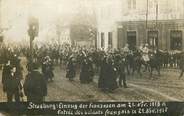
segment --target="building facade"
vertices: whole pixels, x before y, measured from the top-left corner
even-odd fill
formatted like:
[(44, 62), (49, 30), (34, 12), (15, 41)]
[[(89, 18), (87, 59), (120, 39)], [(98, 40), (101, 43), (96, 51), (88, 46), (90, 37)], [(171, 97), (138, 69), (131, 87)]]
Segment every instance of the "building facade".
[(117, 28), (115, 34), (117, 33), (117, 38), (118, 42), (117, 47), (119, 48), (124, 47), (127, 42), (131, 47), (143, 45), (143, 44), (147, 43), (153, 48), (158, 48), (164, 50), (184, 50), (184, 35), (183, 37), (184, 31), (184, 20), (180, 19), (182, 20), (177, 19), (179, 20), (160, 20), (156, 22), (154, 21), (148, 21), (147, 23), (147, 27), (145, 21), (136, 21), (124, 22), (120, 22), (116, 25), (122, 25), (118, 27)]
[(166, 50), (184, 50), (184, 0), (149, 0), (122, 0), (121, 3), (121, 9), (119, 10), (121, 17), (118, 18), (120, 19), (115, 19), (114, 22), (109, 25), (109, 23), (106, 23), (106, 27), (103, 31), (101, 27), (104, 25), (99, 25), (98, 37), (97, 40), (99, 44), (98, 43), (98, 48), (108, 48), (109, 46), (113, 48), (119, 48), (124, 47), (124, 45), (128, 43), (131, 46), (139, 46), (142, 44), (148, 43), (151, 47), (158, 47), (159, 49)]

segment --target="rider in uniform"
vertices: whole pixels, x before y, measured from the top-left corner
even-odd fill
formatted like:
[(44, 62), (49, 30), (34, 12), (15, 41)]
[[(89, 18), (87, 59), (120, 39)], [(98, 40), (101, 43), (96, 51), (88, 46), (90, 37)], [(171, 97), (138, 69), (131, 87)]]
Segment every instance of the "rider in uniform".
[(126, 57), (128, 55), (130, 51), (129, 46), (127, 43), (123, 49), (123, 51)]
[(148, 44), (145, 44), (144, 48), (142, 50), (143, 54), (143, 58), (145, 62), (148, 62), (149, 60), (149, 53), (148, 55), (149, 51)]
[[(142, 51), (143, 57), (142, 55), (144, 62), (145, 60), (145, 64), (148, 65), (149, 59), (150, 61), (149, 54), (149, 50), (147, 42), (143, 48), (142, 47)], [(147, 67), (146, 65), (146, 69), (145, 69), (146, 71)]]

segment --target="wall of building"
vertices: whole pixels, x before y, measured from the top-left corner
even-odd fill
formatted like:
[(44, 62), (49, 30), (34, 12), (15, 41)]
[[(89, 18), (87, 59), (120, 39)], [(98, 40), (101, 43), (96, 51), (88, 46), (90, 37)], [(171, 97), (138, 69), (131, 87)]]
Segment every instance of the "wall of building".
[(118, 41), (118, 48), (124, 47), (124, 46), (127, 42), (127, 32), (134, 31), (136, 32), (136, 46), (140, 46), (142, 44), (149, 43), (148, 40), (148, 32), (151, 31), (158, 31), (158, 48), (164, 50), (171, 50), (171, 31), (181, 31), (182, 33), (182, 50), (184, 50), (184, 20), (159, 20), (157, 23), (157, 25), (155, 25), (155, 21), (148, 21), (147, 28), (146, 30), (146, 26), (145, 21), (140, 21), (124, 22), (120, 22), (116, 25), (122, 25), (120, 26), (124, 28), (121, 28), (117, 27), (117, 32), (119, 36), (117, 37)]
[[(115, 1), (108, 0), (109, 3), (111, 1), (111, 4), (105, 5), (104, 3), (104, 7), (97, 8), (104, 12), (97, 13), (98, 18), (97, 23), (98, 21), (98, 37), (97, 39), (98, 43), (97, 47), (101, 49), (101, 33), (105, 34), (104, 40), (105, 48), (108, 48), (108, 42), (107, 44), (108, 38), (107, 33), (109, 32), (113, 32), (113, 38), (114, 42), (113, 44), (113, 48), (122, 47), (127, 43), (127, 31), (136, 31), (136, 41), (136, 45), (140, 45), (146, 43), (147, 41), (147, 31), (154, 30), (155, 30), (156, 21), (158, 21), (159, 25), (156, 30), (158, 30), (159, 34), (158, 33), (159, 43), (159, 48), (164, 49), (170, 49), (170, 30), (178, 30), (176, 29), (182, 30), (182, 34), (183, 32), (183, 27), (181, 27), (177, 26), (183, 22), (178, 20), (183, 19), (184, 19), (184, 0), (120, 0), (119, 3), (118, 9), (115, 9), (110, 12), (108, 10), (117, 4), (113, 2)], [(147, 18), (147, 25), (146, 22), (146, 13), (148, 13)], [(103, 14), (108, 14), (104, 18)], [(147, 1), (148, 1), (148, 8), (147, 5)], [(115, 16), (115, 15), (119, 15), (120, 16)], [(112, 17), (116, 17), (117, 18), (112, 18)]]
[[(137, 21), (146, 20), (146, 15), (147, 11), (148, 11), (148, 20), (155, 20), (156, 18), (156, 11), (157, 7), (156, 7), (158, 4), (158, 20), (164, 20), (179, 19), (183, 19), (184, 17), (184, 0), (122, 0), (123, 5), (122, 8), (123, 13), (123, 17), (122, 21)], [(148, 3), (148, 7), (147, 6), (147, 1)], [(130, 2), (131, 1), (133, 2)]]
[(97, 27), (98, 31), (97, 38), (97, 47), (99, 48), (103, 47), (101, 45), (101, 33), (104, 33), (104, 46), (103, 46), (106, 50), (109, 47), (108, 42), (108, 33), (111, 32), (113, 37), (111, 38), (113, 39), (112, 46), (110, 47), (117, 48), (117, 41), (116, 36), (117, 36), (115, 24), (116, 21), (121, 21), (122, 17), (122, 4), (121, 0), (98, 0), (95, 5), (97, 20)]

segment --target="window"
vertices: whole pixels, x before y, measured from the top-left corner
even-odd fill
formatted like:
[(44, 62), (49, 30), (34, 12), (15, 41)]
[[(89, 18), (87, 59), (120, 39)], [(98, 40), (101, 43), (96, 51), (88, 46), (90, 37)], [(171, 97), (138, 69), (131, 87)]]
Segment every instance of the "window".
[(101, 36), (101, 46), (103, 49), (104, 45), (104, 33), (102, 31)]
[(182, 31), (176, 30), (172, 30), (170, 34), (170, 44), (171, 50), (181, 50), (182, 48)]
[(158, 46), (158, 31), (148, 31), (148, 42), (151, 48), (159, 47)]
[(128, 9), (131, 9), (131, 0), (126, 1), (128, 2)]
[(112, 32), (108, 32), (108, 43), (109, 47), (112, 47)]
[(128, 9), (136, 9), (136, 0), (127, 0), (128, 5)]
[(133, 8), (136, 9), (136, 0), (133, 0)]

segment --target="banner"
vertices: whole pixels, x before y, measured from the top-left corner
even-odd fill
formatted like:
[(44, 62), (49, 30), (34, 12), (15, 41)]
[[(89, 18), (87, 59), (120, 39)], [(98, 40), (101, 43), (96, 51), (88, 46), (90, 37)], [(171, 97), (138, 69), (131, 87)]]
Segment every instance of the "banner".
[(184, 114), (184, 103), (180, 102), (64, 102), (60, 101), (62, 102), (50, 102), (36, 103), (32, 102), (16, 103), (1, 103), (0, 106), (0, 111), (8, 114), (27, 115), (62, 115), (66, 116), (70, 115), (79, 116), (126, 116), (133, 116), (131, 115), (139, 116), (141, 115), (146, 116), (183, 116)]

